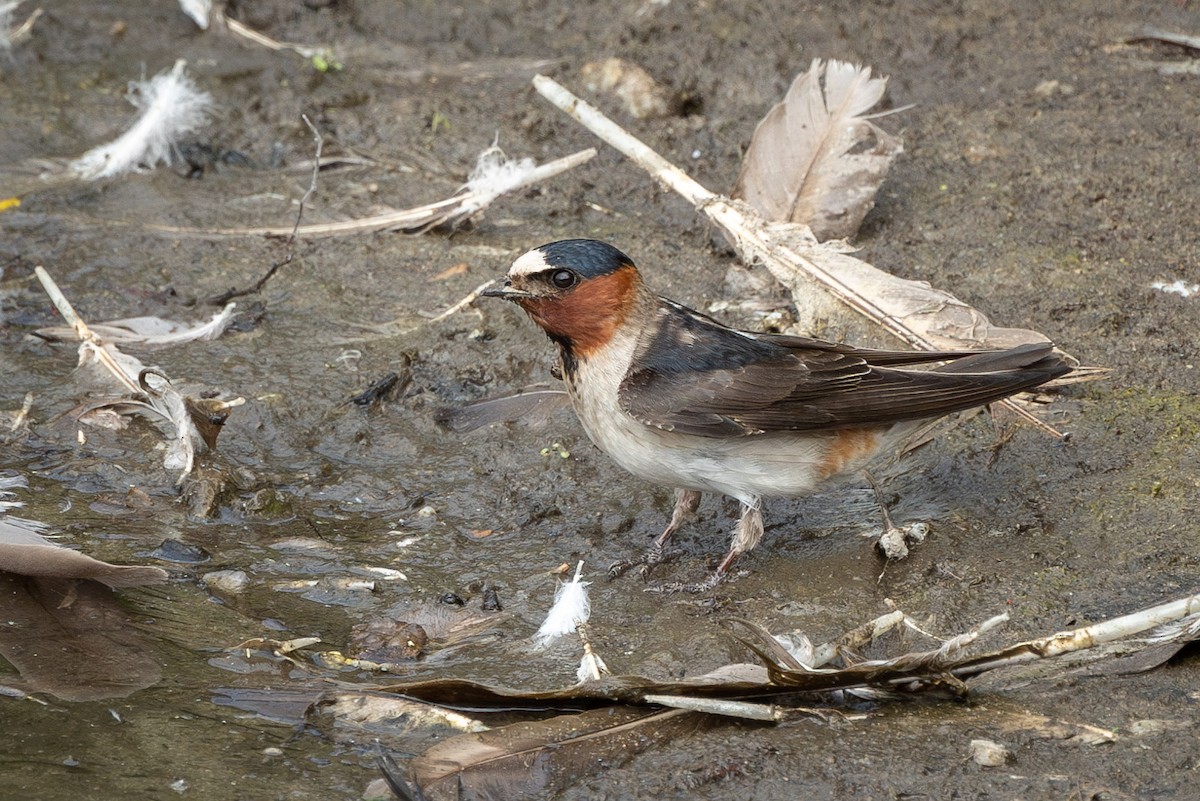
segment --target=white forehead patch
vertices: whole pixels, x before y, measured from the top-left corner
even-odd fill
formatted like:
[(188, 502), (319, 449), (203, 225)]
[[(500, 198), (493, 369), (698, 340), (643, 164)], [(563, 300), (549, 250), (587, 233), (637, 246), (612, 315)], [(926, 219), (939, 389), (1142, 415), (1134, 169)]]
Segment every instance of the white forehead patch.
[(546, 261), (543, 253), (540, 250), (536, 249), (527, 252), (516, 259), (511, 266), (508, 272), (509, 276), (526, 275), (530, 275), (542, 272), (550, 268)]

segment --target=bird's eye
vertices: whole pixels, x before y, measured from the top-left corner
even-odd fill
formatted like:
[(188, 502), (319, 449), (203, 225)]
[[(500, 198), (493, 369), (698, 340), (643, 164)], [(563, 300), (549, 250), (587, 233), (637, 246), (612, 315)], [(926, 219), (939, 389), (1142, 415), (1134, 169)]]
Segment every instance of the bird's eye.
[(574, 286), (577, 281), (576, 274), (568, 270), (558, 270), (551, 277), (551, 281), (555, 287), (562, 289), (566, 289)]

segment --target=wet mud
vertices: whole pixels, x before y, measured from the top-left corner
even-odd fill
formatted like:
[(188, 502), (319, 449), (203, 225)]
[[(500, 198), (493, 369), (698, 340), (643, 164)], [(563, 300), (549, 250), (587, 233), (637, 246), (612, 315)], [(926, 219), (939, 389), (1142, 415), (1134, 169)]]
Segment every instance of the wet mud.
[[(20, 207), (0, 213), (0, 411), (12, 417), (32, 393), (27, 424), (0, 437), (0, 471), (29, 477), (22, 510), (98, 558), (168, 567), (171, 584), (123, 593), (121, 602), (161, 666), (161, 681), (128, 697), (81, 703), (3, 698), (0, 785), (30, 798), (354, 798), (376, 774), (368, 739), (283, 724), (213, 703), (216, 688), (307, 687), (324, 672), (305, 660), (241, 659), (228, 649), (249, 638), (320, 636), (323, 648), (345, 648), (355, 627), (456, 593), (476, 615), (490, 615), (487, 635), (407, 665), (408, 675), (459, 676), (530, 688), (571, 684), (579, 655), (569, 643), (534, 655), (528, 643), (554, 596), (553, 569), (582, 559), (594, 579), (592, 640), (613, 671), (674, 678), (748, 657), (717, 623), (731, 613), (822, 642), (897, 605), (942, 637), (1008, 611), (1007, 642), (1081, 625), (1196, 592), (1200, 410), (1196, 344), (1200, 299), (1153, 289), (1154, 282), (1200, 283), (1200, 76), (1155, 69), (1197, 58), (1182, 47), (1124, 41), (1149, 25), (1198, 34), (1194, 3), (788, 3), (406, 4), (239, 2), (228, 13), (278, 40), (332, 44), (343, 68), (322, 72), (296, 53), (267, 51), (221, 30), (200, 31), (171, 3), (47, 4), (29, 39), (0, 60), (0, 167), (76, 155), (118, 134), (133, 116), (121, 95), (125, 83), (182, 59), (219, 106), (210, 127), (188, 144), (194, 165), (23, 194)], [(1043, 415), (1072, 436), (1067, 443), (981, 415), (944, 430), (884, 484), (898, 519), (930, 519), (932, 533), (904, 562), (882, 563), (866, 536), (880, 528), (866, 486), (766, 504), (767, 534), (738, 579), (700, 597), (648, 595), (634, 575), (606, 583), (603, 568), (644, 549), (669, 518), (672, 493), (626, 476), (589, 443), (571, 414), (459, 435), (437, 424), (437, 410), (551, 379), (552, 347), (515, 307), (483, 299), (437, 322), (430, 321), (534, 245), (568, 236), (606, 239), (632, 255), (657, 291), (744, 328), (762, 324), (725, 279), (734, 262), (699, 215), (536, 95), (528, 81), (540, 70), (581, 91), (583, 65), (616, 55), (637, 63), (672, 92), (671, 116), (633, 120), (608, 96), (596, 100), (634, 133), (715, 191), (730, 188), (755, 123), (813, 57), (855, 60), (891, 77), (887, 104), (914, 107), (882, 121), (905, 145), (856, 241), (867, 262), (955, 293), (1001, 324), (1038, 329), (1085, 363), (1113, 369), (1107, 380), (1066, 388)], [(796, 717), (776, 727), (736, 723), (708, 728), (581, 779), (559, 798), (975, 798), (1182, 799), (1194, 796), (1197, 665), (1187, 652), (1163, 668), (1137, 676), (1062, 674), (975, 693), (965, 702), (918, 700), (859, 706), (851, 719)], [(199, 321), (216, 311), (203, 300), (256, 280), (289, 249), (279, 237), (215, 239), (162, 234), (148, 225), (212, 228), (293, 223), (314, 147), (301, 113), (322, 130), (327, 154), (357, 161), (322, 170), (304, 222), (344, 219), (435, 201), (453, 193), (494, 138), (511, 155), (544, 161), (595, 145), (597, 158), (555, 180), (501, 199), (478, 221), (451, 234), (372, 234), (305, 241), (259, 295), (236, 300), (247, 316), (221, 339), (137, 354), (187, 384), (244, 397), (186, 494), (162, 463), (162, 434), (143, 421), (121, 431), (78, 427), (67, 414), (81, 399), (74, 348), (33, 339), (32, 330), (60, 322), (31, 273), (43, 264), (88, 321), (144, 315)], [(706, 498), (661, 579), (698, 580), (724, 551), (737, 511), (727, 499)], [(1116, 731), (1117, 741), (1096, 747), (1054, 738), (1021, 722), (1027, 713)], [(968, 759), (972, 738), (1004, 742), (1014, 761), (987, 769)], [(202, 582), (205, 573), (241, 570), (246, 585)], [(893, 653), (929, 644), (912, 634), (889, 641)], [(479, 609), (488, 588), (504, 611)]]

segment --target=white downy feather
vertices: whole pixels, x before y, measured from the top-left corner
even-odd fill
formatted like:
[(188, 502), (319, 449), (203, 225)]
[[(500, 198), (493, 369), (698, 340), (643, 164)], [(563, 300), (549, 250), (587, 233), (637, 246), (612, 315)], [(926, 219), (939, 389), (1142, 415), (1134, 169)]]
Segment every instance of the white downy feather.
[(5, 54), (11, 49), (12, 45), (11, 35), (12, 21), (13, 14), (19, 4), (19, 0), (16, 2), (0, 2), (0, 54)]
[(602, 658), (589, 648), (586, 651), (576, 672), (577, 682), (582, 683), (590, 681), (598, 681), (610, 672)]
[(213, 104), (212, 97), (198, 87), (184, 72), (186, 62), (181, 59), (168, 71), (155, 76), (149, 80), (130, 83), (129, 100), (143, 112), (133, 126), (114, 141), (91, 150), (70, 164), (70, 170), (82, 179), (93, 180), (113, 177), (132, 170), (150, 169), (161, 163), (170, 164), (176, 154), (176, 144), (179, 138), (201, 127), (207, 119)]
[(591, 583), (581, 580), (583, 562), (579, 561), (573, 580), (562, 584), (556, 590), (554, 603), (534, 638), (536, 647), (543, 648), (555, 639), (563, 635), (575, 632), (578, 625), (588, 621), (590, 614), (590, 604), (587, 588)]
[(467, 194), (477, 196), (463, 204), (470, 207), (470, 213), (488, 206), (498, 197), (529, 182), (538, 165), (532, 158), (510, 159), (498, 145), (494, 144), (479, 155), (475, 166), (472, 170), (463, 188)]
[(188, 16), (203, 30), (207, 30), (209, 26), (212, 9), (212, 0), (179, 0), (179, 4), (184, 13)]

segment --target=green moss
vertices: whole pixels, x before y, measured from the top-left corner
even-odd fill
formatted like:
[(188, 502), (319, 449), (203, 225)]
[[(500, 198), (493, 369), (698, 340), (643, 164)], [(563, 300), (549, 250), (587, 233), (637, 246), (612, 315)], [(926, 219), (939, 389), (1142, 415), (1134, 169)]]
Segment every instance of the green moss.
[(1178, 501), (1195, 493), (1196, 479), (1191, 462), (1200, 457), (1200, 399), (1192, 394), (1130, 388), (1107, 395), (1103, 420), (1112, 435), (1127, 438), (1128, 444), (1122, 450), (1136, 454), (1133, 462), (1124, 468), (1126, 492), (1115, 492), (1096, 497), (1088, 503), (1089, 510), (1097, 521), (1110, 525), (1119, 525), (1129, 520), (1148, 504)]

